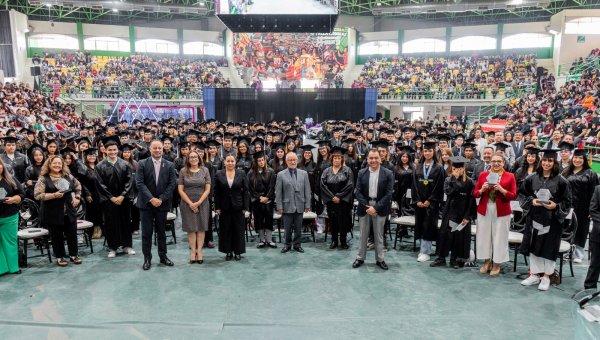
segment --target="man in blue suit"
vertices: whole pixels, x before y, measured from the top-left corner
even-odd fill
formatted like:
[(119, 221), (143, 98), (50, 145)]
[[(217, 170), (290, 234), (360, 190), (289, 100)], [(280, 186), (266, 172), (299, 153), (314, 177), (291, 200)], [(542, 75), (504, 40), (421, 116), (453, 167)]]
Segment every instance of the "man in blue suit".
[(357, 215), (359, 216), (360, 232), (360, 243), (357, 257), (353, 264), (353, 268), (358, 268), (363, 264), (366, 257), (367, 243), (369, 235), (371, 222), (373, 226), (376, 254), (377, 258), (376, 265), (382, 269), (387, 271), (388, 267), (384, 260), (383, 239), (383, 232), (387, 216), (390, 214), (391, 206), (391, 201), (394, 190), (394, 175), (392, 171), (384, 167), (380, 166), (381, 162), (381, 158), (377, 150), (373, 149), (369, 151), (367, 160), (368, 167), (361, 169), (358, 174), (354, 194), (359, 204), (357, 210)]
[(138, 190), (138, 196), (136, 205), (140, 210), (140, 215), (142, 231), (142, 249), (144, 257), (143, 270), (150, 270), (152, 257), (151, 250), (153, 231), (157, 233), (158, 252), (161, 263), (167, 266), (174, 266), (173, 262), (166, 257), (167, 251), (165, 229), (166, 218), (168, 212), (171, 207), (172, 195), (177, 183), (176, 172), (173, 164), (162, 157), (163, 151), (163, 146), (161, 140), (153, 140), (150, 145), (150, 150), (151, 156), (139, 162), (136, 174), (136, 182)]

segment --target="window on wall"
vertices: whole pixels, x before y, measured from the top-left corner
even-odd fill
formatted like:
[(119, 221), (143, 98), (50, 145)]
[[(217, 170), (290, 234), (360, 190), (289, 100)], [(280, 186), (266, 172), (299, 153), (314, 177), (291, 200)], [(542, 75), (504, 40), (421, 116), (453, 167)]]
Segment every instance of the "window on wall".
[(29, 37), (29, 46), (33, 48), (56, 49), (60, 49), (75, 50), (79, 49), (79, 44), (76, 38), (64, 35), (54, 34), (40, 34), (38, 35), (34, 35)]
[(502, 49), (534, 48), (541, 48), (552, 47), (552, 36), (548, 34), (523, 33), (521, 34), (517, 34), (505, 37), (502, 40)]
[(453, 51), (468, 51), (487, 50), (496, 49), (496, 39), (494, 38), (483, 36), (466, 36), (464, 37), (458, 38), (451, 41), (450, 50)]
[(110, 37), (92, 37), (84, 40), (84, 46), (85, 50), (90, 50), (113, 51), (130, 52), (130, 45), (128, 41), (123, 39)]
[(600, 17), (584, 17), (570, 20), (565, 23), (565, 34), (600, 34)]
[(426, 38), (418, 39), (409, 41), (403, 44), (402, 53), (411, 53), (434, 52), (445, 52), (446, 48), (446, 42), (440, 39)]
[(358, 53), (360, 55), (365, 55), (388, 54), (398, 54), (398, 44), (394, 42), (384, 41), (376, 41), (372, 42), (365, 43), (360, 45)]
[(185, 55), (206, 55), (223, 56), (224, 54), (223, 46), (217, 44), (206, 42), (189, 42), (184, 44), (183, 49)]
[(179, 54), (179, 48), (176, 43), (164, 40), (154, 39), (146, 39), (142, 40), (136, 41), (135, 46), (136, 52), (145, 53), (152, 53), (175, 54)]

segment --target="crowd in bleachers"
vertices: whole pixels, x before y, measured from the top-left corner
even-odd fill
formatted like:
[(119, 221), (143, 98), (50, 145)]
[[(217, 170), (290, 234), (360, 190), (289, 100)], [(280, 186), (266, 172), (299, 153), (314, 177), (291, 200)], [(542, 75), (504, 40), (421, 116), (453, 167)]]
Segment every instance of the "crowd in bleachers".
[(512, 99), (495, 118), (507, 119), (522, 127), (523, 131), (533, 130), (537, 132), (540, 138), (551, 138), (555, 131), (559, 131), (564, 135), (571, 135), (576, 144), (582, 143), (593, 146), (597, 145), (600, 134), (600, 119), (598, 115), (598, 90), (600, 86), (599, 69), (587, 71), (578, 81), (573, 80), (567, 82), (558, 89), (548, 87), (537, 94), (533, 91), (524, 97)]
[(505, 56), (454, 56), (446, 58), (414, 57), (401, 57), (371, 58), (366, 62), (359, 78), (353, 83), (352, 88), (362, 87), (377, 88), (382, 96), (398, 96), (416, 99), (448, 99), (485, 98), (488, 94), (495, 98), (498, 93), (504, 93), (510, 95), (524, 87), (533, 87), (536, 83), (536, 59), (534, 55), (507, 55)]
[(175, 98), (191, 98), (200, 96), (203, 87), (225, 88), (230, 86), (230, 81), (223, 76), (218, 67), (227, 66), (226, 60), (221, 57), (199, 57), (195, 58), (163, 57), (147, 55), (133, 55), (125, 57), (116, 57), (94, 56), (84, 53), (75, 53), (47, 54), (42, 58), (38, 58), (41, 63), (41, 83), (48, 87), (60, 87), (63, 92), (74, 95), (83, 94), (90, 94), (96, 98), (108, 98), (129, 97), (170, 99)]
[[(51, 127), (46, 125), (51, 121), (55, 122), (60, 126), (67, 126), (72, 125), (81, 119), (75, 112), (75, 106), (72, 104), (59, 103), (56, 98), (44, 96), (40, 91), (33, 89), (25, 84), (16, 85), (16, 84), (7, 83), (5, 84), (0, 84), (0, 129), (11, 126), (21, 127), (28, 126), (34, 127), (40, 131), (45, 131)], [(51, 130), (57, 131), (56, 126), (52, 125)]]

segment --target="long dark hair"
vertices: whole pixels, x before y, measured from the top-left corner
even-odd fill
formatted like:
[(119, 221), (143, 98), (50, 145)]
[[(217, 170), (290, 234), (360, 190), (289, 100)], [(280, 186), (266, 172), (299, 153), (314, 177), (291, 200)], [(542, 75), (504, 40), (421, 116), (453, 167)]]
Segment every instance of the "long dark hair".
[[(260, 176), (267, 176), (265, 177), (264, 177), (267, 183), (271, 182), (270, 181), (271, 172), (268, 171), (269, 167), (266, 155), (265, 156), (264, 153), (259, 157), (255, 157), (252, 162), (252, 165), (251, 170), (253, 175), (251, 179), (254, 186), (256, 186), (257, 182), (258, 181)], [(259, 173), (260, 168), (259, 170), (258, 160), (262, 158), (263, 160), (264, 158), (265, 164), (262, 174)]]
[(183, 170), (184, 175), (186, 176), (190, 176), (191, 173), (189, 169), (191, 168), (191, 165), (189, 156), (193, 153), (195, 153), (197, 156), (199, 161), (198, 166), (200, 168), (202, 167), (204, 163), (198, 152), (194, 150), (190, 151), (189, 151), (188, 155), (186, 158), (185, 166)]
[(17, 185), (15, 180), (14, 178), (8, 169), (6, 165), (2, 160), (0, 157), (0, 165), (2, 165), (2, 173), (0, 173), (1, 178), (3, 178), (13, 189), (17, 189)]
[(409, 161), (408, 162), (409, 169), (414, 170), (414, 160), (410, 153), (405, 151), (402, 151), (398, 154), (396, 168), (396, 172), (404, 171), (404, 170), (402, 162), (402, 158), (405, 154), (407, 156)]
[[(553, 167), (551, 173), (551, 177), (555, 177), (555, 176), (559, 175), (560, 171), (559, 163), (557, 159), (554, 157), (550, 157), (542, 156), (542, 161), (545, 159), (552, 159), (553, 161)], [(540, 161), (538, 166), (536, 170), (536, 173), (541, 177), (543, 177), (543, 171), (542, 162)]]
[[(575, 168), (573, 164), (573, 156), (570, 161), (570, 163), (568, 167), (563, 170), (563, 176), (567, 177), (573, 174)], [(584, 158), (584, 162), (582, 166), (582, 171), (584, 171), (591, 168), (587, 159), (585, 156), (578, 156)]]

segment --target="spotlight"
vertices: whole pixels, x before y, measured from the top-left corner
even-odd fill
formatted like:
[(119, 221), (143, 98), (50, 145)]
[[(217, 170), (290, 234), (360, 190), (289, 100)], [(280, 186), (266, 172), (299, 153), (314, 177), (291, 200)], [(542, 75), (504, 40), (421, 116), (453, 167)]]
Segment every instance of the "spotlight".
[(117, 13), (120, 11), (116, 8), (113, 8), (112, 11), (113, 13)]

